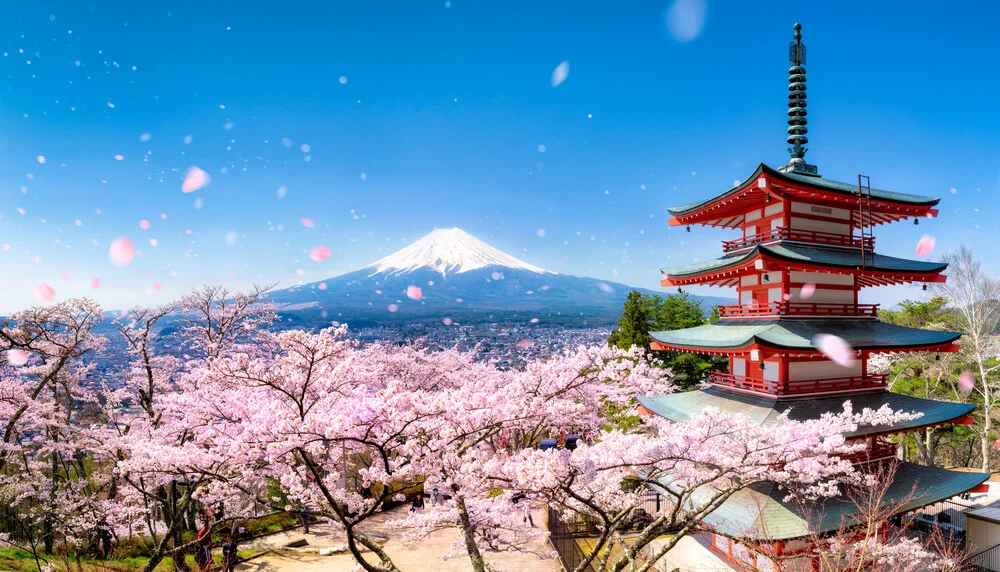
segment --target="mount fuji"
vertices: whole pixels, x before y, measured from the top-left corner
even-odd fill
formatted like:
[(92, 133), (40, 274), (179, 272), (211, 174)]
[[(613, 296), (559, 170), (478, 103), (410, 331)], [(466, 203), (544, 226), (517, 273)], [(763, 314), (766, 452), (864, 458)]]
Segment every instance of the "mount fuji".
[[(462, 323), (490, 321), (527, 321), (535, 319), (551, 324), (597, 327), (608, 325), (617, 320), (628, 292), (635, 289), (624, 284), (556, 273), (525, 262), (501, 251), (457, 228), (435, 230), (407, 247), (358, 270), (329, 279), (274, 292), (271, 296), (285, 320), (307, 324), (340, 321), (356, 325), (386, 325), (407, 321), (450, 321)], [(706, 311), (713, 305), (731, 301), (723, 298), (702, 297), (701, 302)]]

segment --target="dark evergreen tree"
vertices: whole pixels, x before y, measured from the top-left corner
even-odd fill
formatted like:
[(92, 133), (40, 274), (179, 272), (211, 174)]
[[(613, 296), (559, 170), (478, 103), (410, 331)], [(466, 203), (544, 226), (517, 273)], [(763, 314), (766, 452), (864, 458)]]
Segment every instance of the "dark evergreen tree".
[[(608, 340), (609, 345), (627, 349), (635, 345), (648, 349), (653, 340), (648, 332), (672, 330), (693, 327), (716, 321), (718, 317), (718, 309), (713, 307), (711, 315), (707, 319), (698, 301), (686, 293), (672, 294), (665, 297), (632, 291), (628, 295), (617, 328), (612, 331)], [(677, 382), (683, 387), (691, 387), (704, 379), (711, 370), (726, 371), (728, 362), (724, 359), (707, 359), (696, 354), (676, 352), (663, 352), (661, 358), (667, 367), (671, 367), (677, 378)]]

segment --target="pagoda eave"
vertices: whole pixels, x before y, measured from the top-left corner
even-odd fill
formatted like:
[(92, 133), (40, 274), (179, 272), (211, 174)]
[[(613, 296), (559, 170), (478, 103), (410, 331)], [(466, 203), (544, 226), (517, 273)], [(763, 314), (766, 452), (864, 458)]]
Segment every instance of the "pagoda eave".
[(865, 287), (921, 282), (926, 283), (944, 283), (948, 279), (942, 272), (947, 268), (947, 264), (905, 260), (868, 252), (863, 258), (860, 251), (784, 244), (759, 245), (744, 253), (730, 255), (717, 259), (680, 267), (662, 269), (661, 285), (667, 287), (677, 287), (689, 285), (705, 285), (723, 287), (739, 286), (741, 277), (749, 273), (790, 272), (796, 271), (826, 274), (850, 275), (856, 278), (858, 286)]
[[(856, 209), (858, 205), (858, 188), (854, 185), (822, 178), (782, 172), (761, 163), (748, 178), (726, 192), (707, 200), (667, 209), (674, 217), (667, 222), (672, 226), (698, 225), (728, 228), (737, 228), (743, 220), (743, 214), (749, 209), (756, 209), (779, 200), (798, 200), (840, 208)], [(872, 189), (870, 202), (866, 197), (866, 210), (870, 205), (870, 212), (864, 214), (863, 221), (860, 211), (852, 212), (852, 223), (856, 226), (863, 224), (878, 225), (911, 218), (936, 218), (939, 210), (932, 208), (939, 202), (938, 198), (892, 192)]]
[(890, 426), (861, 426), (844, 437), (853, 439), (904, 433), (944, 425), (967, 425), (975, 404), (929, 400), (893, 393), (885, 389), (848, 395), (826, 395), (803, 399), (747, 394), (732, 391), (728, 388), (712, 386), (704, 389), (639, 398), (639, 403), (648, 413), (682, 424), (709, 406), (730, 414), (744, 415), (765, 426), (779, 423), (785, 414), (791, 420), (803, 421), (821, 418), (823, 414), (843, 412), (845, 401), (850, 401), (855, 412), (866, 408), (874, 410), (887, 406), (894, 411), (921, 413), (918, 417), (897, 422)]
[[(790, 498), (787, 491), (773, 483), (760, 483), (737, 492), (709, 515), (704, 522), (720, 533), (731, 537), (773, 542), (825, 535), (854, 524), (864, 525), (864, 517), (856, 503), (846, 497), (834, 497), (819, 501), (816, 507), (803, 507)], [(980, 491), (991, 474), (985, 473), (957, 472), (900, 461), (883, 496), (884, 505), (892, 507), (893, 514), (904, 514), (968, 492)], [(668, 477), (656, 484), (660, 489), (669, 490), (673, 484)], [(702, 493), (707, 496), (715, 493), (714, 489), (708, 488)], [(701, 501), (701, 494), (696, 494), (695, 502)]]
[[(737, 347), (724, 348), (674, 344), (652, 341), (649, 346), (652, 351), (675, 351), (689, 353), (711, 355), (742, 356), (749, 356), (754, 351), (762, 351), (761, 358), (780, 357), (786, 358), (793, 357), (817, 356), (822, 355), (818, 350), (805, 350), (801, 348), (784, 348), (759, 344), (753, 344)], [(902, 346), (875, 348), (857, 348), (860, 353), (883, 354), (919, 352), (954, 353), (961, 351), (961, 347), (958, 343), (950, 342), (909, 346)]]

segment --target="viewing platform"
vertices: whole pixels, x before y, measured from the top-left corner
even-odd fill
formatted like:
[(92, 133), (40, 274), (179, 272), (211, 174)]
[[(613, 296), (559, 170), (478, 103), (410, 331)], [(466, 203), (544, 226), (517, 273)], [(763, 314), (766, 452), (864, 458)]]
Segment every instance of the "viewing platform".
[(879, 304), (849, 304), (827, 303), (791, 302), (771, 302), (764, 304), (739, 304), (719, 306), (719, 317), (731, 319), (738, 318), (795, 317), (836, 317), (855, 318), (862, 317), (877, 318)]
[(759, 244), (781, 241), (790, 241), (801, 242), (816, 245), (855, 248), (863, 248), (870, 253), (874, 248), (874, 237), (863, 237), (780, 227), (734, 240), (723, 241), (723, 250), (727, 253), (749, 248)]

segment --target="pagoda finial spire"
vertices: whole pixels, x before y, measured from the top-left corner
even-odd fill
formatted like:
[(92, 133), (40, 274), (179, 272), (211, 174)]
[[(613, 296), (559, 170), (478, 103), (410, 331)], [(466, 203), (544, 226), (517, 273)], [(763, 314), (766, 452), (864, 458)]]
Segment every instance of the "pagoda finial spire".
[(789, 60), (792, 65), (789, 70), (788, 135), (786, 142), (792, 146), (788, 148), (791, 158), (788, 164), (779, 169), (784, 172), (794, 172), (810, 175), (818, 175), (818, 171), (815, 166), (807, 164), (804, 158), (807, 151), (805, 146), (808, 142), (806, 90), (806, 47), (802, 42), (801, 23), (794, 23), (794, 41), (789, 44)]

